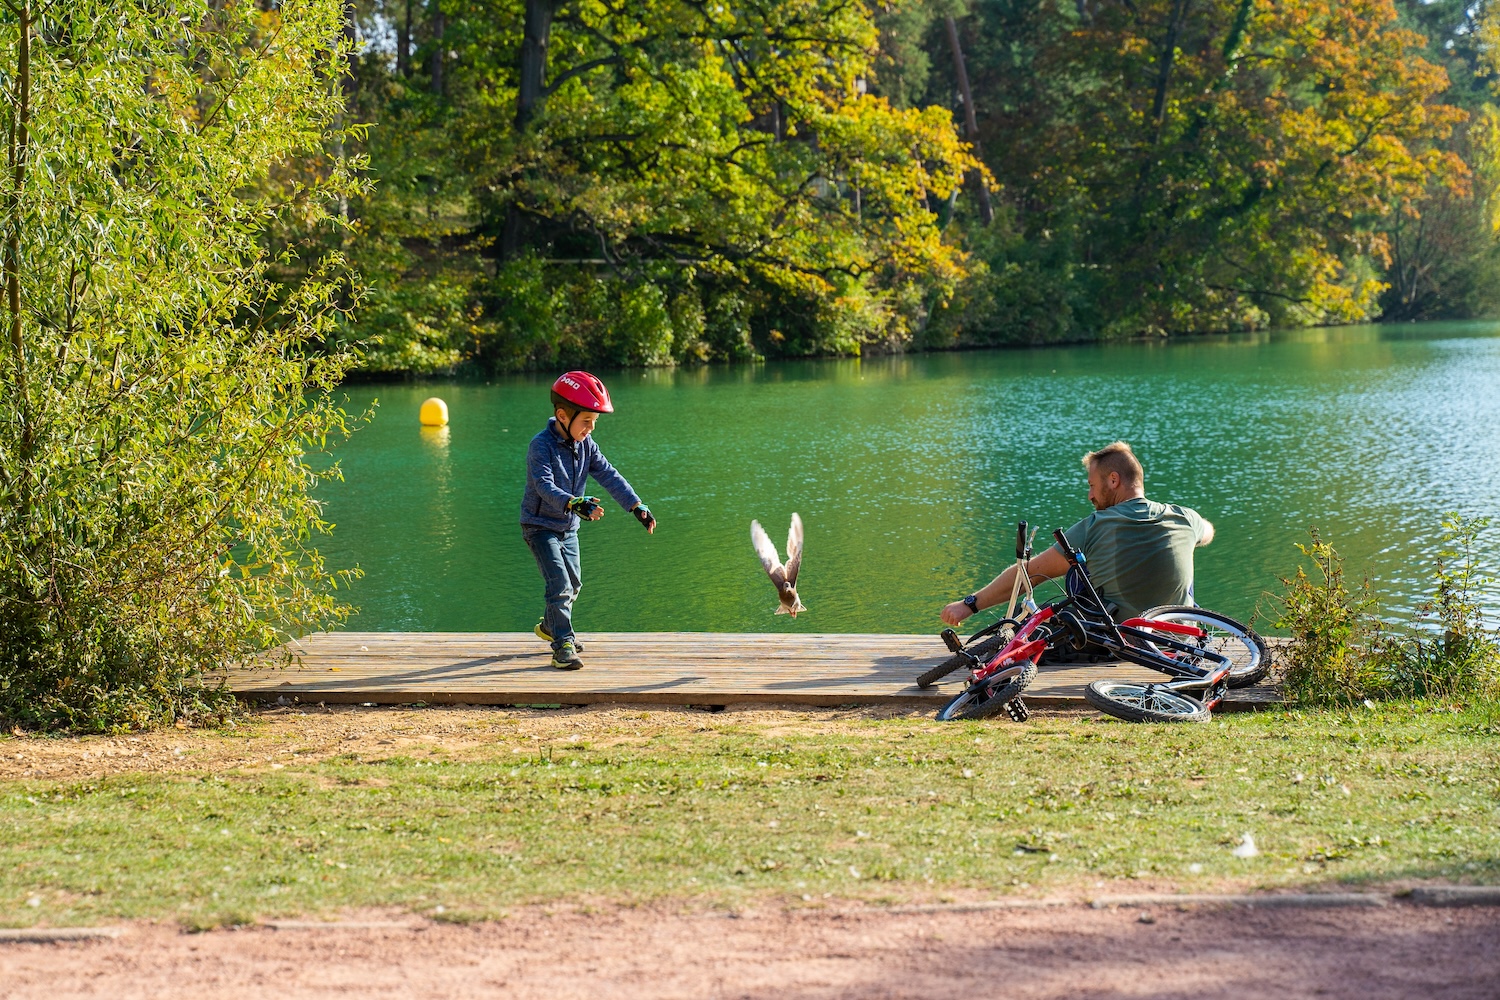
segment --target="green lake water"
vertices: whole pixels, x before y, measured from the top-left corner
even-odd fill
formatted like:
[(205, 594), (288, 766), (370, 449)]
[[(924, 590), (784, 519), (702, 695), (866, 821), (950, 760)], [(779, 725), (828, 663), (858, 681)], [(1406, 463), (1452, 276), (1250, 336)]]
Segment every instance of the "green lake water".
[[(1314, 525), (1344, 553), (1352, 576), (1367, 570), (1386, 607), (1403, 615), (1429, 588), (1444, 512), (1494, 515), (1500, 502), (1500, 325), (1426, 324), (1341, 328), (1147, 345), (1091, 346), (603, 374), (617, 410), (601, 418), (595, 438), (660, 519), (654, 537), (611, 502), (603, 520), (581, 527), (585, 587), (574, 613), (578, 631), (937, 632), (941, 606), (981, 586), (1013, 558), (1014, 523), (1023, 517), (1048, 532), (1090, 512), (1080, 455), (1120, 437), (1131, 442), (1146, 467), (1148, 497), (1193, 506), (1217, 525), (1217, 540), (1197, 553), (1198, 602), (1245, 619), (1299, 562), (1295, 546)], [(360, 610), (348, 627), (361, 630), (527, 630), (541, 612), (541, 579), (517, 526), (527, 444), (549, 416), (547, 377), (350, 387), (348, 409), (379, 403), (373, 420), (337, 451), (347, 480), (320, 490), (336, 532), (319, 546), (335, 565), (364, 569), (350, 596)], [(781, 547), (793, 510), (807, 526), (800, 592), (809, 612), (795, 620), (772, 616), (776, 598), (750, 546), (749, 522), (757, 517)], [(452, 425), (437, 433), (417, 426), (418, 404), (432, 394), (448, 401)], [(1486, 565), (1500, 568), (1499, 524), (1480, 538)]]

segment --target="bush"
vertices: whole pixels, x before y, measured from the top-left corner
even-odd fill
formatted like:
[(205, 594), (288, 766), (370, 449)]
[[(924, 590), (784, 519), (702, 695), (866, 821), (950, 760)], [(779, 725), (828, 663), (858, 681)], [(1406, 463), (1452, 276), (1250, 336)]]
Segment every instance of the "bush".
[(1313, 529), (1310, 545), (1298, 544), (1299, 550), (1313, 561), (1315, 577), (1299, 566), (1294, 577), (1282, 579), (1283, 591), (1275, 627), (1289, 631), (1292, 642), (1282, 655), (1282, 682), (1286, 697), (1295, 702), (1315, 704), (1350, 704), (1367, 698), (1380, 687), (1380, 676), (1373, 663), (1380, 637), (1380, 623), (1374, 612), (1375, 602), (1366, 580), (1353, 592), (1346, 584), (1342, 556)]
[[(12, 161), (0, 214), (3, 225), (6, 344), (0, 347), (0, 713), (7, 725), (110, 730), (214, 717), (232, 704), (213, 673), (290, 636), (342, 619), (334, 590), (345, 576), (327, 571), (312, 541), (326, 527), (311, 489), (338, 469), (318, 471), (305, 458), (349, 428), (331, 393), (353, 358), (316, 349), (335, 337), (334, 318), (357, 297), (336, 255), (302, 268), (290, 253), (268, 256), (266, 235), (279, 219), (328, 220), (332, 195), (353, 192), (340, 161), (324, 157), (322, 175), (281, 184), (273, 169), (299, 154), (335, 147), (343, 6), (336, 0), (296, 0), (266, 14), (256, 5), (197, 0), (71, 0), (0, 15), (0, 80), (13, 113), (6, 124)], [(299, 276), (292, 290), (272, 281), (273, 270)]]
[(1354, 591), (1345, 582), (1342, 556), (1314, 530), (1311, 545), (1297, 546), (1314, 563), (1316, 578), (1300, 566), (1295, 576), (1284, 580), (1276, 626), (1290, 632), (1291, 644), (1282, 657), (1282, 683), (1289, 699), (1306, 704), (1351, 704), (1367, 699), (1493, 697), (1500, 689), (1500, 636), (1487, 626), (1477, 592), (1491, 580), (1477, 566), (1474, 542), (1489, 520), (1451, 514), (1443, 519), (1443, 544), (1434, 574), (1434, 595), (1418, 607), (1406, 627), (1384, 624), (1366, 580)]
[(1489, 525), (1488, 518), (1469, 519), (1452, 513), (1443, 520), (1444, 542), (1435, 572), (1435, 595), (1418, 607), (1411, 625), (1401, 634), (1387, 637), (1378, 660), (1393, 693), (1415, 698), (1453, 698), (1469, 696), (1493, 696), (1500, 687), (1500, 640), (1487, 626), (1475, 591), (1492, 580), (1477, 568), (1474, 549), (1478, 533)]

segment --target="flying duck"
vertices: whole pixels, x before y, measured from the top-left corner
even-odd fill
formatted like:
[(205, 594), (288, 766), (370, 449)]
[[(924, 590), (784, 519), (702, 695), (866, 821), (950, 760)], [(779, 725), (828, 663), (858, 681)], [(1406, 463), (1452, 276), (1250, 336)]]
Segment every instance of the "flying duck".
[(757, 520), (751, 520), (751, 540), (766, 572), (778, 590), (779, 604), (774, 614), (790, 614), (794, 619), (798, 613), (808, 610), (801, 604), (796, 588), (796, 582), (802, 557), (803, 543), (803, 527), (799, 514), (793, 513), (787, 544), (787, 561), (783, 565), (775, 547)]

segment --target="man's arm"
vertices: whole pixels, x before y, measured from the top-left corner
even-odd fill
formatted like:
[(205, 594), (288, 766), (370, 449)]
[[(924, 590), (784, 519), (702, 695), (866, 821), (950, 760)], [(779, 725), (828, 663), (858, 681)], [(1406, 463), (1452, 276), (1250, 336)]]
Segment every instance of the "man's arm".
[(1213, 541), (1215, 534), (1215, 530), (1213, 524), (1206, 519), (1203, 519), (1203, 533), (1196, 545), (1198, 547), (1206, 546)]
[[(1028, 575), (1033, 584), (1065, 575), (1068, 569), (1067, 558), (1054, 546), (1050, 546), (1027, 562)], [(978, 609), (983, 609), (995, 606), (1009, 599), (1015, 580), (1017, 566), (1013, 564), (975, 594)], [(946, 605), (941, 614), (944, 624), (958, 625), (972, 614), (967, 605), (959, 601)]]

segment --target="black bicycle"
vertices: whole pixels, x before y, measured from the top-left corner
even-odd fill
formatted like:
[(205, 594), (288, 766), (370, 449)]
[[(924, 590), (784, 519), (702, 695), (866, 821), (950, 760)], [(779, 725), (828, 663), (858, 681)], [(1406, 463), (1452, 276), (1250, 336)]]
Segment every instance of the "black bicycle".
[[(937, 713), (940, 720), (987, 717), (1010, 705), (1035, 675), (1038, 662), (1047, 650), (1091, 651), (1156, 670), (1171, 678), (1162, 682), (1099, 680), (1086, 685), (1085, 698), (1096, 708), (1122, 720), (1158, 722), (1206, 721), (1231, 688), (1253, 683), (1269, 672), (1270, 658), (1263, 640), (1250, 628), (1223, 614), (1195, 607), (1164, 606), (1117, 624), (1089, 580), (1086, 560), (1058, 530), (1053, 534), (1070, 567), (1077, 570), (1075, 592), (1042, 606), (1019, 624), (1005, 618), (960, 644), (950, 629), (943, 636), (961, 666), (973, 664), (968, 685)], [(1002, 634), (1009, 637), (994, 653), (979, 651)]]

